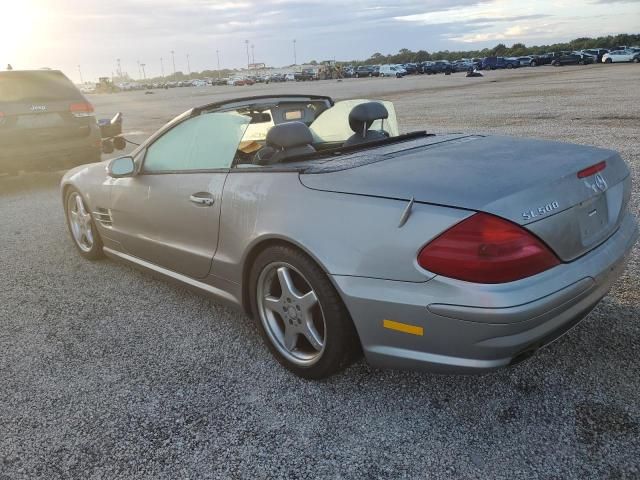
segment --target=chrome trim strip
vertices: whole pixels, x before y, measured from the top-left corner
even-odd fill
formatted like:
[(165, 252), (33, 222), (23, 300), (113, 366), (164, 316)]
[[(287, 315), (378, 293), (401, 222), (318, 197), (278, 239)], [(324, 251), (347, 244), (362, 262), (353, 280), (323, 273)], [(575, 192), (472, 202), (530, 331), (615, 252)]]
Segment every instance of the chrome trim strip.
[(196, 288), (237, 306), (238, 302), (234, 296), (227, 292), (187, 276), (167, 269), (144, 260), (112, 249), (108, 247), (103, 247), (104, 253), (109, 256), (117, 257), (124, 260), (141, 266), (145, 268), (161, 274), (179, 282)]

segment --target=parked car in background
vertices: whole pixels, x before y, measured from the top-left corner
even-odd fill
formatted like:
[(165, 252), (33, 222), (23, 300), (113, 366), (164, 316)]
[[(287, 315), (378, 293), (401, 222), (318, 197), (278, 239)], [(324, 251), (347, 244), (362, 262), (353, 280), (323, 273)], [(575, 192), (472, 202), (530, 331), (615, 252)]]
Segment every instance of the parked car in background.
[(554, 66), (575, 65), (583, 65), (590, 64), (594, 63), (593, 57), (590, 55), (573, 52), (555, 52), (553, 58), (550, 64)]
[(406, 63), (408, 64), (403, 64), (402, 67), (406, 72), (407, 75), (411, 74), (415, 74), (419, 73), (419, 69), (417, 64), (411, 63)]
[(605, 54), (609, 52), (609, 50), (605, 49), (584, 49), (586, 50), (581, 50), (580, 53), (588, 54), (594, 57), (596, 63), (600, 63), (602, 62), (602, 58)]
[(317, 76), (315, 71), (311, 69), (304, 69), (300, 72), (298, 72), (294, 73), (294, 77), (295, 81), (312, 81), (317, 79)]
[(15, 174), (22, 170), (54, 170), (99, 161), (101, 154), (101, 136), (98, 124), (94, 115), (94, 108), (78, 89), (60, 70), (13, 70), (0, 72), (0, 173)]
[(435, 61), (430, 61), (423, 63), (423, 67), (424, 73), (429, 74), (427, 75), (442, 73), (451, 73), (455, 70), (452, 65), (449, 61), (445, 60), (437, 60)]
[(529, 64), (531, 67), (534, 67), (542, 65), (549, 65), (551, 62), (553, 58), (553, 54), (549, 53), (545, 53), (547, 54), (536, 55), (532, 56), (532, 57)]
[(295, 77), (294, 73), (286, 73), (284, 76), (284, 81), (295, 81)]
[(353, 75), (355, 78), (368, 77), (373, 77), (375, 72), (375, 68), (372, 66), (367, 65), (363, 65), (355, 68)]
[(405, 71), (401, 69), (395, 65), (381, 65), (379, 68), (379, 77), (393, 77), (400, 78), (405, 75)]
[(516, 58), (491, 56), (483, 59), (482, 66), (482, 70), (508, 69), (517, 68), (520, 66), (520, 62)]
[(532, 63), (533, 57), (531, 56), (523, 56), (521, 57), (516, 57), (516, 60), (519, 62), (520, 66), (524, 67), (531, 66), (531, 61)]
[(615, 63), (632, 62), (639, 63), (639, 53), (631, 49), (626, 50), (620, 50), (612, 51), (606, 54), (602, 58), (602, 63)]

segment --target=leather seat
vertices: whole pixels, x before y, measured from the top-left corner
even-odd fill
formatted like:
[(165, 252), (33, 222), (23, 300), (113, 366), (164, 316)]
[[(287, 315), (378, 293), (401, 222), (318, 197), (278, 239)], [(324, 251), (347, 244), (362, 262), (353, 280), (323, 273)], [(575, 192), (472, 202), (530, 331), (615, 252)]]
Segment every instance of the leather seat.
[(388, 118), (388, 111), (380, 102), (368, 102), (357, 105), (353, 108), (349, 115), (349, 124), (354, 134), (345, 141), (344, 145), (345, 147), (357, 145), (385, 139), (389, 136), (387, 132), (378, 130), (369, 130), (374, 121)]
[(313, 143), (313, 137), (311, 132), (307, 125), (301, 122), (288, 122), (273, 126), (268, 132), (266, 138), (266, 146), (259, 150), (254, 157), (253, 163), (260, 165), (270, 165), (283, 162), (288, 159), (298, 156), (317, 152), (311, 144)]

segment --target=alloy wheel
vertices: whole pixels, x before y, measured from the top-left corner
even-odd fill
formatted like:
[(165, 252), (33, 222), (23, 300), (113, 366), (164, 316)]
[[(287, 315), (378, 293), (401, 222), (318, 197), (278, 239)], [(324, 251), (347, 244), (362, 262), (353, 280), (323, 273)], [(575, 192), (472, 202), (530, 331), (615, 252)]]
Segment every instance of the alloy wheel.
[(67, 205), (67, 213), (69, 223), (73, 237), (80, 250), (86, 253), (90, 252), (94, 244), (94, 235), (90, 213), (86, 209), (82, 198), (79, 193), (75, 192), (68, 196)]
[(271, 343), (287, 359), (298, 366), (309, 366), (317, 362), (322, 356), (326, 343), (326, 321), (317, 295), (308, 281), (301, 272), (291, 265), (283, 262), (275, 262), (266, 266), (260, 274), (257, 283), (257, 303), (260, 320)]

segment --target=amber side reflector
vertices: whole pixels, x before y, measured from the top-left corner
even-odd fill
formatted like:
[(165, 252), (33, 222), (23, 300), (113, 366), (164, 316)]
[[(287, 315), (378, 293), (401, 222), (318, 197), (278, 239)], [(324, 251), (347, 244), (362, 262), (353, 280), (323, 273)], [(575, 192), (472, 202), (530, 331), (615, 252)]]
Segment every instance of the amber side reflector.
[(584, 178), (595, 174), (605, 169), (606, 167), (606, 161), (602, 161), (589, 167), (582, 170), (577, 173), (577, 177), (580, 178)]
[(419, 336), (423, 336), (424, 331), (423, 327), (385, 319), (383, 322), (383, 327), (389, 329), (405, 333)]

